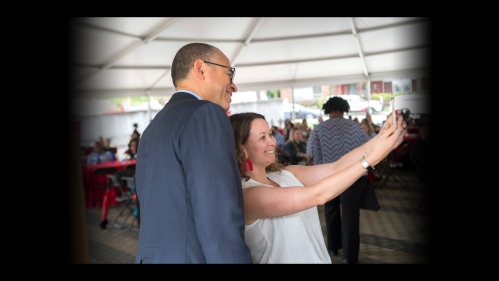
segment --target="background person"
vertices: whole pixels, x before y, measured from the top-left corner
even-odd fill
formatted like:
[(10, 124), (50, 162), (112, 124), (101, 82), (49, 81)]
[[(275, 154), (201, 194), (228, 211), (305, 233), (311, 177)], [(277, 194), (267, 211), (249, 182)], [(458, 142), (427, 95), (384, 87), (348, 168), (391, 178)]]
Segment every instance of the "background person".
[(110, 155), (106, 152), (103, 149), (103, 145), (101, 142), (97, 141), (94, 145), (93, 151), (87, 156), (86, 164), (95, 164), (104, 162), (111, 161)]
[[(350, 152), (364, 146), (368, 139), (366, 134), (362, 128), (357, 122), (343, 118), (344, 113), (348, 113), (350, 109), (348, 102), (340, 97), (332, 97), (323, 106), (325, 114), (329, 114), (330, 118), (315, 127), (309, 140), (307, 152), (310, 155), (309, 160), (315, 165), (334, 163)], [(350, 264), (358, 262), (358, 256), (360, 243), (359, 226), (360, 207), (362, 196), (366, 188), (373, 188), (368, 179), (367, 174), (367, 170), (363, 174), (351, 182), (351, 186), (337, 197), (325, 203), (325, 215), (327, 227), (327, 236), (328, 250), (332, 251), (334, 255), (338, 255), (338, 250), (343, 248), (343, 257)], [(369, 202), (377, 205), (377, 198), (374, 202)], [(341, 216), (340, 213), (340, 201), (341, 203)], [(399, 117), (401, 121), (403, 117)], [(375, 141), (374, 137), (371, 141)]]
[(290, 120), (291, 119), (286, 119), (285, 123), (284, 134), (285, 141), (286, 143), (289, 139), (291, 129), (295, 126), (294, 125)]
[(138, 128), (138, 124), (136, 123), (133, 124), (134, 130), (132, 134), (133, 136), (135, 134), (139, 136), (140, 138), (140, 134), (137, 129)]
[(302, 136), (302, 140), (306, 142), (308, 139), (311, 132), (311, 130), (308, 126), (306, 118), (305, 120), (304, 118), (301, 126)]
[(307, 143), (302, 140), (302, 133), (300, 128), (293, 127), (290, 131), (290, 136), (288, 140), (285, 145), (285, 152), (289, 159), (288, 163), (291, 165), (304, 165), (308, 156), (306, 150)]
[(106, 138), (103, 142), (103, 151), (113, 151), (113, 149), (110, 145), (110, 140), (111, 142), (110, 138)]
[[(138, 143), (138, 139), (132, 139), (128, 145), (128, 149), (125, 153), (125, 159), (128, 160), (136, 159), (137, 155)], [(107, 219), (107, 215), (109, 207), (107, 198), (108, 194), (107, 190), (104, 198), (100, 225), (100, 227), (105, 230), (108, 223)], [(135, 169), (125, 169), (115, 173), (114, 175), (118, 183), (122, 184), (122, 177), (131, 177), (135, 176)]]
[(139, 139), (135, 138), (133, 138), (133, 139), (129, 141), (128, 148), (125, 152), (125, 159), (128, 160), (136, 159), (137, 157), (137, 152), (139, 144)]
[[(404, 133), (400, 116), (397, 129), (394, 125), (388, 129), (389, 124), (383, 128), (378, 136), (361, 147), (355, 149), (334, 163), (312, 166), (304, 166), (294, 165), (285, 167), (279, 166), (275, 151), (276, 143), (264, 116), (256, 113), (242, 113), (229, 116), (233, 128), (238, 168), (241, 177), (244, 196), (245, 239), (255, 263), (331, 263), (324, 241), (316, 205), (323, 204), (341, 193), (366, 172), (366, 168), (359, 161), (360, 156), (365, 156), (365, 161), (374, 166), (401, 142)], [(252, 168), (246, 169), (246, 159), (252, 162)]]
[(278, 149), (279, 149), (284, 153), (285, 146), (285, 142), (284, 137), (279, 131), (277, 126), (272, 126), (272, 130), (273, 136), (274, 137), (276, 141), (276, 145)]
[(370, 123), (369, 123), (367, 119), (363, 119), (361, 122), (361, 125), (363, 129), (368, 137), (368, 140), (372, 139), (377, 134), (374, 131), (374, 129)]

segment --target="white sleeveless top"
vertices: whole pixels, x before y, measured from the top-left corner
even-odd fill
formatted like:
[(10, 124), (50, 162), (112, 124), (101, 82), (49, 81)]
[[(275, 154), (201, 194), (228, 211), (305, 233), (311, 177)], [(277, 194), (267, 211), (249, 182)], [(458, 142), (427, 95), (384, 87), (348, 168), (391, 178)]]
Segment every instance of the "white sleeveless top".
[[(245, 226), (245, 241), (250, 251), (254, 262), (258, 264), (281, 263), (332, 263), (326, 247), (321, 228), (317, 207), (315, 207), (289, 215), (280, 217), (260, 219), (250, 225)], [(285, 170), (280, 172), (271, 172), (267, 173), (268, 178), (279, 184), (283, 188), (291, 186), (304, 186), (292, 173)], [(269, 186), (255, 181), (250, 178), (247, 182), (243, 177), (242, 182), (242, 189), (260, 185)]]

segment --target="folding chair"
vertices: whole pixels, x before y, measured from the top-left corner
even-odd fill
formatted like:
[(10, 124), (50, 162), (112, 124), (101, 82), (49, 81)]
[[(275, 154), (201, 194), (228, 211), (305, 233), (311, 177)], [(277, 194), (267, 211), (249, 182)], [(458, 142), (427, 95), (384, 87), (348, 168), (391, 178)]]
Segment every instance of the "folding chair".
[[(128, 228), (130, 230), (138, 231), (138, 228), (132, 226), (136, 220), (138, 223), (137, 217), (135, 187), (135, 177), (122, 177), (122, 180), (125, 180), (127, 183), (127, 187), (132, 190), (131, 194), (132, 194), (129, 198), (125, 200), (125, 204), (124, 206), (114, 221), (114, 226), (117, 228), (122, 229), (125, 225), (129, 217), (133, 215), (133, 218)], [(125, 217), (122, 223), (118, 223), (118, 221), (122, 216), (126, 216)]]
[[(109, 167), (107, 168), (101, 168), (95, 169), (94, 174), (95, 175), (106, 175), (113, 174), (118, 171), (116, 167)], [(109, 187), (109, 181), (105, 183), (100, 183), (94, 184), (94, 188), (106, 188), (106, 192), (108, 191)], [(95, 200), (98, 200), (102, 198), (97, 198), (97, 196), (94, 196)]]
[[(390, 179), (392, 179), (399, 184), (404, 188), (408, 187), (408, 183), (396, 172), (397, 168), (403, 166), (403, 158), (406, 154), (405, 153), (406, 147), (407, 149), (408, 144), (401, 145), (401, 149), (397, 152), (394, 150), (388, 155), (387, 160), (383, 165), (379, 165), (381, 169), (384, 174), (380, 184), (377, 187), (381, 188), (385, 186)], [(398, 179), (395, 177), (397, 175)]]
[(118, 202), (122, 202), (132, 197), (132, 193), (129, 191), (124, 191), (122, 187), (121, 183), (118, 182), (115, 175), (107, 175), (108, 180), (110, 184), (110, 186), (112, 186), (116, 188), (120, 191), (120, 196), (116, 196), (115, 200)]
[(428, 170), (423, 167), (411, 154), (410, 157), (411, 161), (415, 164), (418, 177), (420, 181), (428, 185), (421, 202), (418, 208), (421, 208), (425, 200), (429, 198), (430, 188), (431, 183), (429, 175)]

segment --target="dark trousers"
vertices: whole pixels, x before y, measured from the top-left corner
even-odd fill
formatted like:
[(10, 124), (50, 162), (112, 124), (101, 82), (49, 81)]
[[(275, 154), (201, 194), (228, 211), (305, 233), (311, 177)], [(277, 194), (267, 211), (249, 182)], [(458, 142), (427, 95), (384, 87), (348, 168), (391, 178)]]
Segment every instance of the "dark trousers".
[[(325, 216), (327, 228), (327, 234), (328, 250), (336, 252), (342, 248), (343, 250), (343, 258), (347, 260), (348, 263), (352, 263), (358, 261), (358, 256), (360, 244), (359, 226), (360, 212), (360, 204), (364, 190), (368, 183), (368, 176), (363, 176), (351, 186), (338, 196), (325, 204)], [(341, 203), (341, 215), (340, 212), (340, 201)]]

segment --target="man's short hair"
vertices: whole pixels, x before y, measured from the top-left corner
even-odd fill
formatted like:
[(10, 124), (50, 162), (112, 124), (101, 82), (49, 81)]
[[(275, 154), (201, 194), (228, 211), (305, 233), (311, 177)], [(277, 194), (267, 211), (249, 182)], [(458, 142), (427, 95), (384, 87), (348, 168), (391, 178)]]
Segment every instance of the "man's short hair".
[(340, 97), (330, 97), (327, 102), (323, 104), (323, 109), (325, 114), (329, 114), (333, 111), (338, 111), (342, 113), (348, 112), (350, 111), (350, 107), (347, 101), (344, 99)]
[[(217, 52), (219, 49), (213, 46), (207, 44), (201, 43), (191, 43), (182, 47), (177, 53), (174, 58), (172, 65), (171, 74), (174, 86), (176, 87), (181, 81), (187, 78), (190, 70), (193, 66), (194, 62), (199, 59), (212, 62), (216, 61)], [(210, 68), (214, 65), (209, 64)]]

